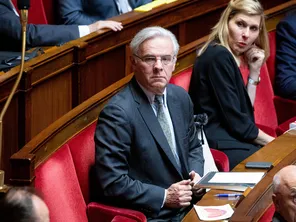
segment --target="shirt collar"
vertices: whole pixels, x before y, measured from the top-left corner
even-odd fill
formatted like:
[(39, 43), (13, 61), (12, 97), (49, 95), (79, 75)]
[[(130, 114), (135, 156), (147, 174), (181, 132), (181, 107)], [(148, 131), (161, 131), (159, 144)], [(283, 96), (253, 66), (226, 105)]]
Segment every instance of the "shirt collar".
[[(150, 103), (150, 104), (154, 104), (155, 94), (149, 91), (144, 87), (137, 81), (137, 82), (147, 97)], [(167, 106), (167, 94), (166, 87), (163, 93), (163, 103), (166, 108)]]

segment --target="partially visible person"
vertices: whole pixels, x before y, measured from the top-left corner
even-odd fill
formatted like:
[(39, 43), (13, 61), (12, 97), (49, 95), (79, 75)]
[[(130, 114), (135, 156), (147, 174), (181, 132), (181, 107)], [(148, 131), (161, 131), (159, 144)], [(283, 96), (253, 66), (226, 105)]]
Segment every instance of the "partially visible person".
[(296, 166), (294, 165), (290, 165), (283, 168), (274, 176), (273, 181), (273, 193), (272, 197), (275, 207), (275, 213), (273, 217), (273, 222), (295, 222), (296, 220)]
[(277, 94), (285, 98), (296, 100), (296, 11), (280, 21), (276, 29), (276, 66), (275, 85), (275, 89)]
[(131, 11), (135, 8), (148, 3), (153, 0), (93, 0), (89, 1), (81, 0), (59, 0), (58, 4), (60, 15), (60, 19), (62, 24), (67, 24), (88, 25), (99, 20), (105, 20), (118, 15), (124, 13)]
[[(228, 156), (230, 163), (230, 169), (234, 168), (240, 162), (274, 139), (259, 129), (256, 125), (254, 119), (253, 106), (256, 94), (256, 88), (260, 81), (260, 69), (269, 54), (269, 48), (266, 28), (264, 18), (264, 11), (259, 1), (255, 0), (231, 0), (222, 15), (219, 21), (212, 30), (208, 40), (201, 49), (195, 62), (189, 89), (189, 93), (194, 104), (195, 114), (204, 113), (208, 114), (208, 123), (205, 127), (205, 131), (208, 141), (210, 147), (223, 151)], [(247, 85), (245, 85), (239, 68), (241, 64), (249, 67), (249, 76)]]
[(49, 212), (48, 208), (45, 203), (32, 187), (21, 187), (19, 188), (11, 188), (0, 201), (0, 221), (3, 222), (49, 222)]
[[(69, 41), (86, 35), (92, 32), (97, 31), (104, 28), (109, 28), (115, 31), (123, 29), (121, 23), (117, 22), (110, 23), (105, 23), (101, 21), (97, 21), (92, 24), (87, 26), (69, 25), (41, 25), (27, 24), (27, 47), (46, 46), (58, 45)], [(0, 32), (1, 38), (0, 51), (20, 51), (21, 47), (21, 23), (13, 4), (12, 4), (11, 0), (0, 0)]]
[(146, 215), (149, 222), (160, 222), (168, 221), (180, 222), (184, 216), (196, 202), (201, 190), (192, 189), (192, 184), (200, 180), (204, 170), (204, 160), (202, 148), (195, 126), (193, 112), (193, 106), (189, 96), (184, 89), (175, 85), (168, 84), (174, 70), (179, 47), (176, 37), (169, 31), (160, 27), (148, 27), (138, 32), (130, 43), (132, 55), (131, 60), (134, 72), (134, 77), (125, 88), (113, 97), (109, 101), (100, 113), (95, 133), (95, 166), (98, 184), (96, 188), (100, 195), (99, 200), (109, 204), (138, 210)]

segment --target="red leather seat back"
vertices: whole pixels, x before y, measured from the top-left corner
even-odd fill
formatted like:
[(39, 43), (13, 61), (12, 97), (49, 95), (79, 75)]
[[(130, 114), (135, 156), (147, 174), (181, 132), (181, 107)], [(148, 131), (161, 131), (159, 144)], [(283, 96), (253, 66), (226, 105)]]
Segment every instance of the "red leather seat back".
[[(275, 107), (273, 101), (274, 95), (267, 68), (266, 64), (264, 64), (261, 69), (261, 73), (260, 75), (261, 81), (259, 85), (257, 86), (256, 97), (254, 107), (255, 120), (256, 124), (258, 124), (270, 127), (271, 129), (275, 130), (278, 125), (276, 112)], [(249, 73), (248, 68), (244, 67), (240, 68), (245, 84), (246, 84)]]
[[(48, 24), (46, 15), (44, 9), (43, 1), (41, 0), (30, 0), (30, 7), (28, 13), (28, 23), (35, 24)], [(16, 9), (17, 7), (17, 0), (12, 0), (12, 1), (14, 5)], [(17, 10), (18, 12), (19, 14), (19, 10)]]
[(48, 24), (57, 24), (58, 20), (57, 22), (58, 14), (58, 7), (56, 3), (56, 0), (39, 0), (37, 1), (42, 1), (44, 6), (46, 18), (47, 18)]
[(76, 172), (70, 150), (67, 143), (60, 148), (45, 162), (39, 166), (35, 170), (36, 179), (35, 180), (35, 187), (43, 193), (45, 202), (48, 206), (50, 214), (50, 221), (53, 222), (69, 221), (74, 222), (87, 222), (86, 207), (76, 174)]
[(270, 47), (270, 55), (266, 62), (269, 74), (269, 76), (272, 86), (274, 86), (275, 72), (275, 66), (276, 48), (276, 31), (270, 31), (268, 34), (269, 41)]
[(84, 199), (86, 203), (89, 203), (89, 193), (90, 189), (89, 184), (89, 176), (91, 167), (94, 165), (95, 148), (94, 139), (94, 134), (96, 125), (96, 121), (82, 131), (77, 135), (71, 139), (68, 143), (73, 160), (76, 171), (77, 176)]
[(258, 222), (268, 222), (272, 221), (273, 215), (275, 211), (275, 206), (272, 204), (264, 213), (260, 219), (259, 218)]
[(192, 68), (189, 68), (181, 72), (176, 75), (172, 76), (172, 77), (170, 81), (171, 84), (173, 84), (183, 87), (188, 93), (191, 78), (192, 72)]
[(210, 149), (211, 152), (213, 156), (215, 163), (217, 167), (220, 172), (229, 172), (229, 160), (226, 154), (221, 151), (214, 149)]

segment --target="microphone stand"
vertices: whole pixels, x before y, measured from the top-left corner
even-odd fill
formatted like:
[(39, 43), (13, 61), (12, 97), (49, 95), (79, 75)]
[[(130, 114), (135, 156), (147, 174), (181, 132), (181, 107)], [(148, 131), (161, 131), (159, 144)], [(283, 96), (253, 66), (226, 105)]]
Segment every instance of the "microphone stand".
[[(3, 118), (11, 101), (13, 96), (15, 93), (21, 79), (24, 68), (24, 63), (26, 44), (26, 32), (28, 17), (28, 9), (23, 9), (21, 10), (20, 11), (21, 15), (20, 20), (21, 18), (22, 34), (22, 44), (21, 59), (21, 63), (20, 70), (15, 83), (10, 93), (2, 110), (0, 114), (0, 167), (2, 167), (2, 156), (3, 146), (2, 148), (3, 142)], [(4, 181), (5, 175), (3, 170), (0, 170), (0, 190), (6, 190), (7, 185), (4, 185)]]

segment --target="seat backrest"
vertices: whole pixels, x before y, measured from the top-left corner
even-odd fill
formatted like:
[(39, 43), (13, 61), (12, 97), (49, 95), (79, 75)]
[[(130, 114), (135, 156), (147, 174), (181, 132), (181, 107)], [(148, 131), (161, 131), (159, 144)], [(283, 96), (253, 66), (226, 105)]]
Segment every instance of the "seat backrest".
[(273, 216), (275, 211), (275, 207), (273, 203), (264, 213), (258, 221), (261, 222), (268, 222), (272, 221)]
[(56, 1), (57, 0), (37, 0), (43, 2), (45, 14), (47, 19), (48, 24), (57, 24), (58, 12), (58, 7)]
[[(30, 6), (28, 14), (28, 23), (35, 24), (48, 24), (46, 15), (44, 9), (43, 1), (41, 0), (31, 0), (30, 2)], [(12, 0), (13, 3), (19, 14), (19, 10), (17, 8), (17, 0)]]
[[(270, 127), (270, 128), (275, 129), (278, 125), (276, 112), (275, 107), (273, 101), (274, 95), (267, 68), (266, 64), (264, 64), (261, 69), (261, 71), (260, 75), (261, 81), (259, 85), (257, 86), (255, 102), (254, 107), (255, 122), (258, 124)], [(249, 71), (247, 67), (240, 67), (241, 72), (245, 83), (246, 85), (248, 79)]]
[(276, 31), (270, 31), (268, 34), (269, 41), (270, 47), (270, 55), (266, 62), (268, 70), (270, 80), (273, 87), (274, 87), (275, 71), (275, 66), (276, 48)]
[(53, 222), (67, 221), (76, 222), (86, 222), (88, 221), (86, 213), (86, 204), (83, 197), (80, 187), (71, 153), (68, 144), (66, 144), (61, 147), (47, 160), (35, 169), (35, 187), (42, 192), (45, 201), (48, 206), (50, 213), (50, 221)]
[(72, 156), (78, 179), (83, 196), (87, 205), (89, 203), (89, 199), (90, 185), (89, 187), (91, 169), (94, 164), (95, 149), (94, 138), (94, 134), (96, 125), (96, 121), (68, 141), (69, 148)]
[(173, 84), (183, 87), (188, 93), (191, 78), (192, 72), (192, 68), (187, 68), (189, 69), (184, 70), (177, 74), (172, 77), (170, 81), (171, 84)]

